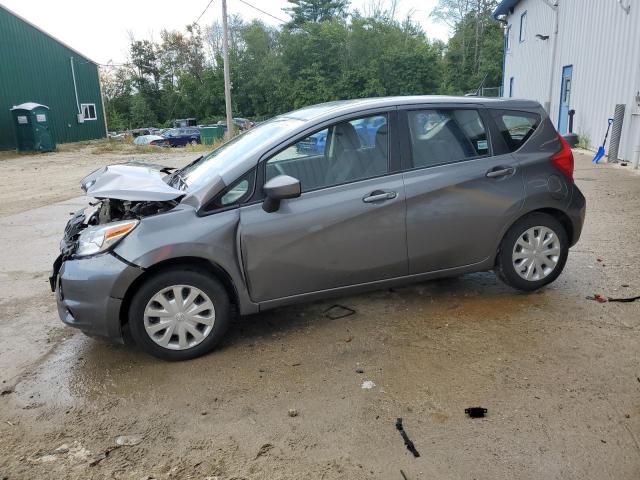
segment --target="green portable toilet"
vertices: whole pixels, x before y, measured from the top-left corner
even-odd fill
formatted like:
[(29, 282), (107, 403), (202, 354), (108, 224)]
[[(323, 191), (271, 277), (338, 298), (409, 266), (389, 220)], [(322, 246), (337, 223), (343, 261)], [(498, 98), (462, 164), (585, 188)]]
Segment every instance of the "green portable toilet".
[(16, 132), (18, 151), (31, 152), (47, 152), (55, 150), (55, 143), (51, 135), (49, 127), (49, 107), (32, 102), (28, 102), (11, 108)]
[(224, 130), (221, 126), (215, 125), (216, 126), (200, 127), (201, 142), (202, 144), (209, 145), (213, 144), (217, 140), (223, 139), (224, 134)]

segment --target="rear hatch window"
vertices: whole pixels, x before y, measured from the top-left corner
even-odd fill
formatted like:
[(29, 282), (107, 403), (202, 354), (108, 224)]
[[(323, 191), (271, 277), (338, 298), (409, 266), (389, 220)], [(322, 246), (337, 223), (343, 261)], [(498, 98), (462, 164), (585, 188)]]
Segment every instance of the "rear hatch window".
[(541, 120), (540, 115), (530, 112), (499, 110), (491, 110), (492, 114), (498, 128), (510, 152), (516, 152), (531, 137), (540, 124)]

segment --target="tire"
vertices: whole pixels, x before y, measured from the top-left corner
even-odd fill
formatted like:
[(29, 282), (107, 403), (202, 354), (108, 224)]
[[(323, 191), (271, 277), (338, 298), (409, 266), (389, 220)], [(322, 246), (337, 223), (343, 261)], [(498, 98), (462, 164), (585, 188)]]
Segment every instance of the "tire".
[[(536, 212), (527, 215), (518, 220), (506, 233), (500, 245), (496, 263), (496, 274), (506, 284), (516, 289), (524, 291), (533, 291), (551, 283), (560, 275), (567, 261), (569, 247), (567, 233), (562, 224), (552, 216), (544, 213)], [(522, 245), (533, 245), (532, 250), (524, 249)], [(538, 244), (538, 239), (546, 243)], [(526, 243), (526, 238), (532, 243)]]
[[(224, 336), (229, 324), (231, 313), (230, 302), (226, 291), (220, 282), (202, 270), (185, 267), (162, 271), (149, 278), (134, 295), (129, 310), (129, 328), (134, 341), (146, 352), (162, 360), (175, 361), (192, 359), (210, 352)], [(175, 292), (179, 292), (182, 297), (181, 305), (177, 305)], [(195, 310), (201, 310), (194, 314), (188, 313)], [(148, 312), (158, 313), (157, 317)]]

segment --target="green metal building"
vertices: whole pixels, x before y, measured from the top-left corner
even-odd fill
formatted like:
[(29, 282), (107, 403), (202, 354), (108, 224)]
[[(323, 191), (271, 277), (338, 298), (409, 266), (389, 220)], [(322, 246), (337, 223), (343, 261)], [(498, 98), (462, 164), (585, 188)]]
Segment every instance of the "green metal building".
[(0, 4), (0, 150), (16, 149), (16, 130), (10, 108), (28, 101), (49, 106), (49, 127), (55, 144), (100, 138), (106, 137), (106, 126), (99, 80), (98, 65), (94, 62), (58, 40)]

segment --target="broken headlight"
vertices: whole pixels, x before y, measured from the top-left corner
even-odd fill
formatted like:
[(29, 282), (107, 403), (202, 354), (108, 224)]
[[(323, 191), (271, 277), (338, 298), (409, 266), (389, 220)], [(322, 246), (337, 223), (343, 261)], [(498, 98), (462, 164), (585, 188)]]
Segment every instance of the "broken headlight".
[(80, 235), (78, 239), (78, 250), (75, 252), (76, 256), (87, 256), (105, 252), (123, 238), (135, 228), (139, 222), (138, 220), (127, 220), (96, 226), (86, 228)]

